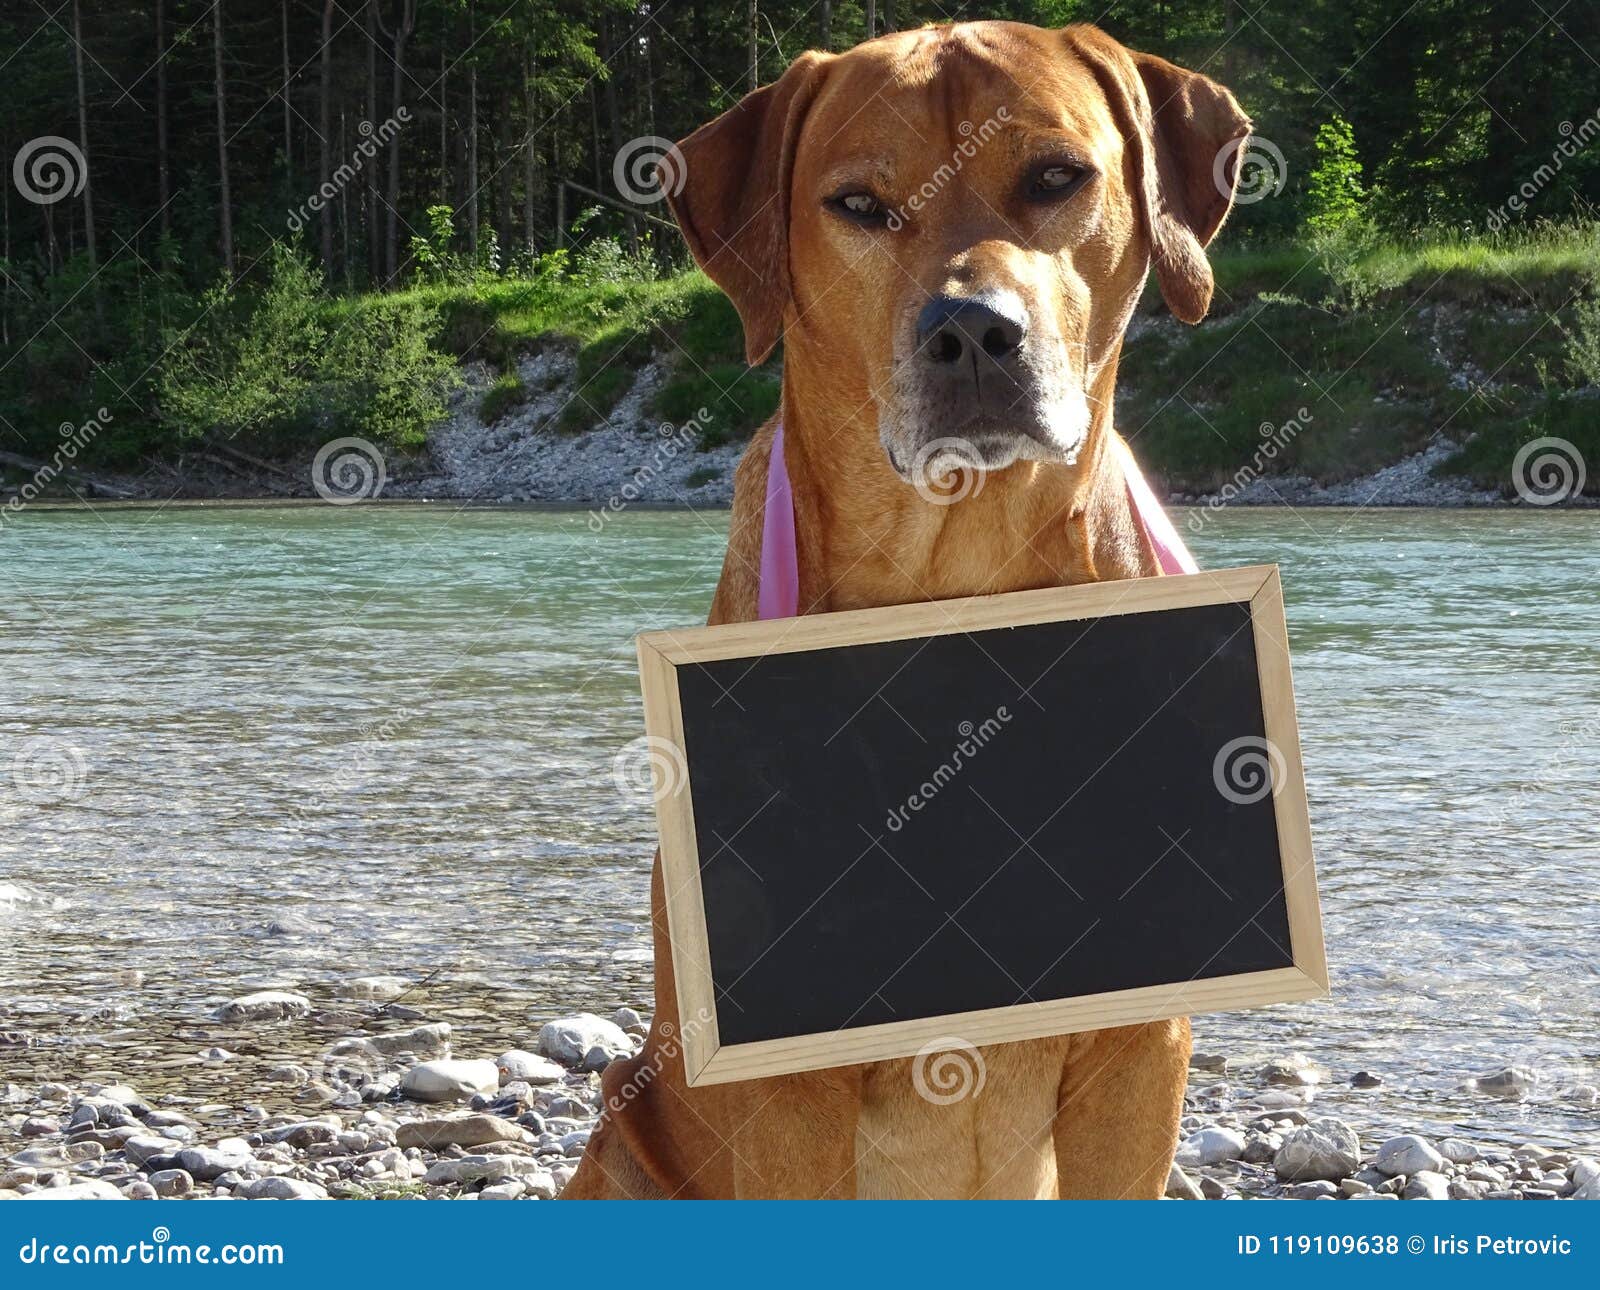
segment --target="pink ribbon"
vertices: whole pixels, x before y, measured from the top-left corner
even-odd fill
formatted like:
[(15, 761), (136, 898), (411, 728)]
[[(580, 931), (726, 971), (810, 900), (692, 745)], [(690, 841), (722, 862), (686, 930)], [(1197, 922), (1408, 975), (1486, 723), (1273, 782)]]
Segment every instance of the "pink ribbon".
[[(783, 427), (780, 421), (775, 430), (769, 462), (763, 530), (758, 601), (759, 616), (763, 620), (796, 616), (798, 612), (798, 570), (792, 490), (785, 460)], [(1111, 439), (1126, 481), (1134, 512), (1150, 540), (1163, 574), (1193, 574), (1199, 568), (1139, 469), (1126, 442), (1114, 434)]]

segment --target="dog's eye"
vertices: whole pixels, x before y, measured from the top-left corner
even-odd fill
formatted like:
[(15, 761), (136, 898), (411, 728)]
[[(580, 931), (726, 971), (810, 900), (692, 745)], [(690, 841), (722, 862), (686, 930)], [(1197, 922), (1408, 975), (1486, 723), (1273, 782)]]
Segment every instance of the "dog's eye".
[(1075, 190), (1087, 176), (1088, 172), (1081, 168), (1067, 163), (1051, 163), (1036, 171), (1028, 189), (1030, 197), (1047, 198), (1063, 196)]
[(858, 223), (873, 225), (886, 224), (887, 214), (881, 202), (870, 193), (858, 190), (838, 194), (826, 203), (838, 213)]

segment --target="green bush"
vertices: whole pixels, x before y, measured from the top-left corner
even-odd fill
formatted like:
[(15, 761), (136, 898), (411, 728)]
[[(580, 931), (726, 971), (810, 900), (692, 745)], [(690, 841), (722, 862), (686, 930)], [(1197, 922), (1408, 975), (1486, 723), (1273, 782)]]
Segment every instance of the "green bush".
[(453, 361), (431, 348), (431, 338), (438, 329), (437, 314), (416, 298), (367, 297), (352, 308), (332, 309), (320, 272), (297, 250), (280, 244), (270, 254), (267, 284), (252, 297), (221, 281), (204, 294), (200, 321), (193, 329), (173, 336), (157, 377), (161, 412), (181, 435), (302, 439), (342, 430), (401, 445), (420, 443), (429, 424), (444, 415), (444, 396), (458, 379)]

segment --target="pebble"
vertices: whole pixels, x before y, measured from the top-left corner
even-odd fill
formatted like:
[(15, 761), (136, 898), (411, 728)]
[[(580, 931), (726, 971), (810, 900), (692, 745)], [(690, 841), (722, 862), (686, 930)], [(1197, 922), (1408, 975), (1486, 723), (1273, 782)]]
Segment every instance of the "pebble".
[(1353, 1173), (1360, 1165), (1360, 1143), (1356, 1131), (1343, 1121), (1325, 1116), (1287, 1134), (1272, 1164), (1279, 1178), (1287, 1181), (1338, 1180)]
[(545, 1085), (559, 1083), (564, 1079), (566, 1073), (563, 1067), (545, 1057), (536, 1054), (514, 1049), (501, 1054), (496, 1060), (503, 1084), (519, 1081), (532, 1085)]
[(1448, 1198), (1449, 1180), (1441, 1173), (1424, 1169), (1412, 1174), (1408, 1177), (1402, 1192), (1402, 1199), (1412, 1200), (1416, 1199), (1441, 1200)]
[(148, 1181), (159, 1197), (176, 1198), (189, 1195), (193, 1191), (194, 1179), (186, 1170), (179, 1168), (172, 1168), (149, 1173)]
[(1527, 1067), (1509, 1066), (1500, 1070), (1481, 1075), (1469, 1082), (1479, 1092), (1510, 1099), (1522, 1099), (1534, 1090), (1538, 1082), (1538, 1075)]
[(1410, 1175), (1420, 1171), (1439, 1172), (1446, 1159), (1424, 1139), (1415, 1135), (1405, 1135), (1387, 1140), (1380, 1146), (1373, 1166), (1379, 1171), (1391, 1177), (1398, 1175)]
[(311, 1001), (305, 996), (297, 993), (269, 990), (258, 992), (237, 998), (216, 1009), (211, 1015), (214, 1020), (227, 1024), (238, 1024), (299, 1018), (309, 1015), (312, 1009)]
[(1214, 1165), (1226, 1161), (1239, 1159), (1245, 1150), (1246, 1141), (1243, 1135), (1236, 1130), (1223, 1127), (1208, 1127), (1200, 1130), (1191, 1136), (1179, 1147), (1176, 1158), (1178, 1163), (1186, 1167)]
[(48, 1187), (25, 1194), (21, 1199), (28, 1200), (125, 1200), (122, 1192), (113, 1184), (101, 1179), (87, 1179), (60, 1187)]
[(436, 1150), (446, 1146), (473, 1147), (504, 1141), (525, 1142), (530, 1140), (530, 1134), (518, 1125), (493, 1115), (475, 1114), (465, 1116), (414, 1121), (400, 1124), (396, 1130), (396, 1145), (402, 1149), (414, 1147)]
[(570, 1068), (583, 1063), (595, 1047), (613, 1056), (629, 1055), (633, 1050), (627, 1036), (616, 1024), (589, 1013), (582, 1013), (558, 1019), (542, 1026), (538, 1037), (537, 1052)]
[(241, 1182), (234, 1190), (234, 1194), (249, 1199), (298, 1200), (327, 1200), (329, 1196), (325, 1188), (315, 1183), (277, 1175)]
[(227, 1151), (222, 1149), (202, 1146), (183, 1148), (176, 1153), (177, 1166), (186, 1171), (197, 1181), (214, 1181), (229, 1173), (238, 1173), (254, 1167), (254, 1157), (247, 1151)]
[(1206, 1198), (1199, 1188), (1183, 1169), (1175, 1163), (1171, 1168), (1164, 1194), (1169, 1198), (1187, 1200), (1202, 1200)]
[(490, 1094), (499, 1089), (499, 1071), (494, 1062), (482, 1060), (441, 1059), (419, 1063), (406, 1071), (400, 1082), (400, 1092), (416, 1101), (431, 1102), (465, 1100), (476, 1094)]
[(341, 984), (335, 992), (338, 997), (345, 999), (365, 1000), (383, 1003), (391, 1002), (412, 989), (414, 984), (409, 978), (389, 975), (355, 977)]

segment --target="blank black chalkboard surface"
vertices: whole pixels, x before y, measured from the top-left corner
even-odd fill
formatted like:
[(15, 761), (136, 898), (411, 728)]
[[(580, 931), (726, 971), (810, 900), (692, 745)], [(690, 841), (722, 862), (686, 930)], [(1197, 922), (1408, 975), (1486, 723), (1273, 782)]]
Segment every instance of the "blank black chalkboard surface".
[(687, 1081), (713, 1083), (913, 1055), (930, 1044), (1004, 1042), (1324, 995), (1327, 981), (1278, 569), (1262, 566), (649, 634), (638, 639)]

